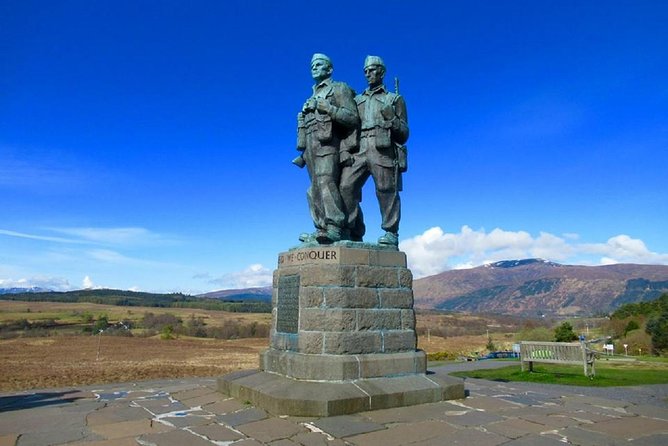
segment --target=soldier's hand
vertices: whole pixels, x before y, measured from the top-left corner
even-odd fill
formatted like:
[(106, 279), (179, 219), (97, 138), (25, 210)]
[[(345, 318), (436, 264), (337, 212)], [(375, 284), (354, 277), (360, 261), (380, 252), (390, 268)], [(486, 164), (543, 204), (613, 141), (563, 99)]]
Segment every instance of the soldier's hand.
[(329, 114), (333, 114), (333, 107), (329, 100), (325, 99), (318, 99), (316, 102), (316, 108), (319, 112)]
[(316, 106), (316, 100), (313, 98), (309, 98), (304, 104), (302, 110), (302, 111), (306, 113), (315, 110)]
[(395, 117), (394, 108), (390, 105), (385, 105), (381, 110), (381, 114), (385, 120), (391, 120)]
[(345, 151), (340, 153), (339, 158), (340, 165), (345, 167), (352, 166), (354, 163), (354, 158), (350, 153), (350, 152)]

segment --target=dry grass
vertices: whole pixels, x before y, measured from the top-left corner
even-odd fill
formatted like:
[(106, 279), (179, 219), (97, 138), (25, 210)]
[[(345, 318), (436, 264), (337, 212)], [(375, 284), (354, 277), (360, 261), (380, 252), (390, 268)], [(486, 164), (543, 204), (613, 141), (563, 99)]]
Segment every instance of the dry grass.
[[(267, 339), (214, 340), (210, 339), (189, 339), (161, 340), (157, 338), (136, 338), (105, 336), (57, 336), (46, 338), (23, 338), (0, 341), (0, 391), (9, 391), (39, 388), (58, 387), (164, 378), (175, 378), (219, 375), (241, 369), (258, 368), (258, 353), (268, 345)], [(96, 360), (98, 347), (100, 340), (100, 359)]]
[(137, 323), (142, 319), (145, 313), (162, 314), (171, 314), (186, 321), (192, 316), (203, 319), (207, 326), (216, 327), (224, 325), (226, 321), (233, 320), (242, 324), (255, 322), (269, 324), (272, 316), (268, 313), (241, 313), (185, 308), (133, 307), (86, 303), (38, 302), (6, 301), (0, 300), (0, 323), (22, 319), (26, 319), (31, 322), (53, 319), (62, 323), (72, 322), (76, 323), (81, 321), (82, 314), (87, 313), (91, 314), (96, 318), (104, 314), (108, 316), (110, 322), (114, 322), (122, 320), (129, 320)]
[[(268, 346), (268, 339), (220, 340), (182, 337), (174, 340), (162, 340), (156, 337), (75, 336), (57, 335), (43, 338), (35, 337), (0, 340), (0, 391), (5, 391), (131, 381), (148, 379), (215, 376), (239, 369), (257, 368), (259, 352)], [(96, 316), (107, 314), (111, 322), (126, 319), (139, 321), (147, 311), (156, 314), (170, 313), (186, 321), (192, 315), (203, 318), (208, 327), (222, 326), (229, 321), (244, 323), (256, 322), (270, 324), (271, 314), (232, 313), (184, 308), (123, 307), (85, 303), (31, 302), (0, 301), (0, 322), (25, 318), (32, 322), (51, 318), (60, 321), (80, 322), (81, 314), (87, 312)], [(487, 343), (486, 327), (495, 327), (496, 332), (490, 334), (498, 349), (508, 349), (512, 343), (512, 327), (505, 322), (480, 316), (431, 314), (417, 313), (417, 326), (423, 333), (430, 329), (430, 335), (420, 335), (418, 347), (428, 353), (447, 352), (454, 356), (469, 355), (484, 351)], [(445, 328), (459, 335), (436, 336), (433, 331)], [(99, 340), (101, 357), (96, 361)]]

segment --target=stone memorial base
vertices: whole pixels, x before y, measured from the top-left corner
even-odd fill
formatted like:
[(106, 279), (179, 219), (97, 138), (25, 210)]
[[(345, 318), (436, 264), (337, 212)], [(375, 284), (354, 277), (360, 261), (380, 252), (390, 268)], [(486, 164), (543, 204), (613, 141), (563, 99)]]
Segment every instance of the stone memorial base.
[(270, 348), (260, 354), (260, 370), (234, 373), (218, 379), (219, 391), (279, 415), (312, 416), (327, 416), (353, 413), (362, 411), (433, 402), (464, 397), (463, 381), (457, 378), (426, 372), (426, 353), (416, 350), (415, 315), (413, 308), (412, 275), (406, 266), (405, 253), (396, 250), (349, 242), (335, 245), (298, 248), (279, 255), (278, 268), (274, 273)]

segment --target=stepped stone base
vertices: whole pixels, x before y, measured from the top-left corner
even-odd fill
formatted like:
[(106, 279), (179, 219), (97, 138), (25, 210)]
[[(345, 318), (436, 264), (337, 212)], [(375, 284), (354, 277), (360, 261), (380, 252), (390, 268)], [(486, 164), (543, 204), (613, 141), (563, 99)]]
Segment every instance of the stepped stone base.
[(429, 403), (465, 397), (463, 380), (443, 374), (418, 374), (402, 376), (362, 379), (350, 381), (302, 381), (263, 371), (242, 371), (227, 375), (218, 379), (218, 391), (262, 408), (275, 415), (310, 416), (322, 417), (349, 414), (365, 411)]
[(325, 380), (336, 381), (342, 381), (372, 378), (400, 376), (410, 374), (424, 374), (426, 370), (426, 354), (422, 351), (380, 354), (344, 355), (324, 355), (302, 354), (294, 352), (269, 349), (260, 354), (260, 369), (266, 371), (282, 375), (292, 379), (319, 381)]
[(464, 397), (463, 379), (426, 373), (426, 353), (417, 349), (411, 272), (407, 267), (405, 253), (367, 245), (336, 244), (325, 246), (303, 246), (278, 255), (278, 267), (273, 274), (272, 315), (269, 348), (260, 355), (260, 371), (238, 372), (218, 379), (219, 391), (255, 405), (277, 415), (310, 416), (326, 416), (348, 414), (363, 411), (434, 402)]

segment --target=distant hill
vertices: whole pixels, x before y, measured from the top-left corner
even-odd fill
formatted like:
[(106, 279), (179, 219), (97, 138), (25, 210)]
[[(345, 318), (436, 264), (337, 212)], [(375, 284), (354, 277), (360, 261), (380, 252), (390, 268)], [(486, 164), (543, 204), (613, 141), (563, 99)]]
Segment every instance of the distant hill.
[(50, 290), (43, 288), (35, 287), (25, 288), (21, 288), (14, 287), (10, 288), (0, 288), (0, 295), (9, 294), (32, 293), (45, 292), (49, 292)]
[(271, 312), (271, 303), (261, 299), (210, 299), (178, 293), (164, 294), (108, 289), (86, 289), (64, 292), (49, 291), (45, 292), (25, 292), (0, 295), (0, 299), (19, 301), (83, 302), (112, 305), (126, 306), (193, 308), (239, 312)]
[(272, 286), (263, 287), (240, 289), (219, 290), (198, 295), (196, 296), (201, 298), (218, 299), (229, 301), (252, 301), (271, 302), (272, 292)]
[(539, 259), (523, 259), (502, 261), (470, 269), (448, 271), (413, 281), (416, 308), (509, 314), (528, 316), (547, 315), (587, 315), (610, 312), (625, 303), (638, 302), (655, 299), (668, 290), (668, 265), (656, 265), (621, 264), (602, 266), (563, 265)]

